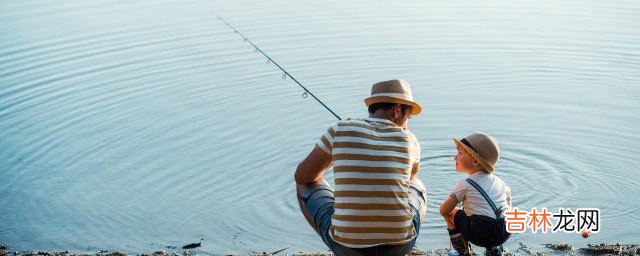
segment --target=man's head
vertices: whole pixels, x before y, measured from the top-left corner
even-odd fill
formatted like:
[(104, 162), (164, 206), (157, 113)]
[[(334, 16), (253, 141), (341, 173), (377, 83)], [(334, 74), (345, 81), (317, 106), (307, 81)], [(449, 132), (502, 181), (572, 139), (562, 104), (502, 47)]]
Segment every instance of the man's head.
[(407, 121), (411, 115), (417, 115), (422, 111), (422, 107), (413, 100), (412, 92), (409, 83), (401, 79), (394, 79), (375, 83), (372, 87), (371, 92), (371, 96), (365, 99), (364, 102), (369, 109), (369, 113), (373, 114), (377, 111), (383, 110), (388, 119), (403, 127), (405, 127)]
[(412, 115), (412, 106), (403, 104), (386, 102), (382, 102), (378, 103), (375, 103), (368, 106), (368, 112), (373, 116), (383, 116), (385, 117), (399, 126), (405, 128), (408, 122)]

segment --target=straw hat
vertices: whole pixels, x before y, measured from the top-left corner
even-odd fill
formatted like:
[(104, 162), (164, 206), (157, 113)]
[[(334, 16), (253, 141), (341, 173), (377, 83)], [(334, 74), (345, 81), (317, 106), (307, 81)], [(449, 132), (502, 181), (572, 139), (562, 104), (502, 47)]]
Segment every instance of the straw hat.
[(492, 173), (494, 170), (494, 166), (498, 160), (500, 153), (499, 146), (497, 140), (493, 137), (487, 134), (482, 132), (476, 131), (461, 140), (454, 138), (453, 139), (456, 145), (463, 147), (468, 152), (484, 167), (487, 172)]
[(422, 111), (422, 107), (417, 103), (413, 99), (412, 91), (408, 82), (404, 80), (400, 79), (395, 79), (391, 80), (375, 83), (372, 87), (371, 92), (371, 96), (365, 99), (364, 101), (367, 107), (372, 104), (377, 103), (385, 102), (386, 103), (396, 103), (408, 105), (412, 106), (412, 115), (417, 115)]

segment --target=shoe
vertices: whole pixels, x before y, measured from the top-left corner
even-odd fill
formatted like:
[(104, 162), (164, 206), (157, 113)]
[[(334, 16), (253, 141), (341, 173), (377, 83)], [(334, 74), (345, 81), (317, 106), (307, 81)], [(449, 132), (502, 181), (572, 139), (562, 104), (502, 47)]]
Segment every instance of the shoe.
[[(460, 254), (456, 251), (453, 249), (452, 249), (448, 251), (447, 256), (460, 256)], [(471, 254), (467, 253), (464, 254), (464, 255), (461, 256), (471, 256)]]
[(491, 248), (486, 248), (485, 252), (485, 256), (502, 256), (504, 252), (504, 249), (502, 245), (499, 246)]

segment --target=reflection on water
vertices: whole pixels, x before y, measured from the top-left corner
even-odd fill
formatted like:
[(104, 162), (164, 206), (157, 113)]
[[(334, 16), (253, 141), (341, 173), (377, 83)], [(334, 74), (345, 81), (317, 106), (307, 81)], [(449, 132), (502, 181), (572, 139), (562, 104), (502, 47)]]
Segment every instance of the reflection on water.
[(310, 98), (301, 98), (302, 90), (270, 64), (211, 14), (214, 9), (261, 47), (342, 117), (365, 116), (364, 102), (372, 83), (399, 76), (411, 82), (416, 99), (425, 107), (424, 114), (411, 119), (409, 126), (421, 141), (423, 162), (420, 175), (429, 189), (429, 212), (417, 245), (422, 248), (446, 247), (448, 238), (437, 208), (461, 176), (453, 171), (453, 136), (463, 136), (475, 130), (485, 130), (498, 138), (503, 153), (496, 172), (512, 187), (514, 204), (521, 208), (598, 207), (602, 212), (602, 231), (585, 240), (577, 234), (515, 235), (506, 246), (514, 247), (518, 241), (587, 243), (638, 241), (640, 221), (633, 215), (640, 207), (637, 172), (639, 107), (640, 6), (628, 1), (517, 1), (513, 2), (387, 1), (271, 1), (267, 2), (155, 1), (50, 2), (6, 1), (0, 4), (0, 172), (0, 240), (18, 250), (90, 250), (112, 248), (134, 252), (164, 249), (168, 245), (183, 245), (206, 238), (196, 252), (213, 253), (268, 251), (291, 245), (290, 252), (326, 249), (298, 212), (292, 176), (296, 166), (335, 118)]

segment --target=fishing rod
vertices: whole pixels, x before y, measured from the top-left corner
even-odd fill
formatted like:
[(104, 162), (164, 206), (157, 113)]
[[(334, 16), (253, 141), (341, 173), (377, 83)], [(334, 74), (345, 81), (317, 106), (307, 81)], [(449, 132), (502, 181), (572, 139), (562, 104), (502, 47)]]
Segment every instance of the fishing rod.
[(339, 120), (341, 120), (341, 118), (323, 102), (304, 86), (288, 72), (277, 63), (269, 56), (233, 26), (230, 24), (223, 18), (214, 11), (211, 12), (218, 17), (218, 19), (225, 23), (227, 27), (231, 28), (236, 34), (240, 35), (243, 39), (254, 47), (255, 51), (259, 52), (267, 58), (268, 62), (272, 63), (283, 72), (282, 79), (286, 79), (287, 75), (289, 77), (296, 83), (304, 90), (302, 97), (305, 98), (307, 97), (307, 94), (310, 95)]

